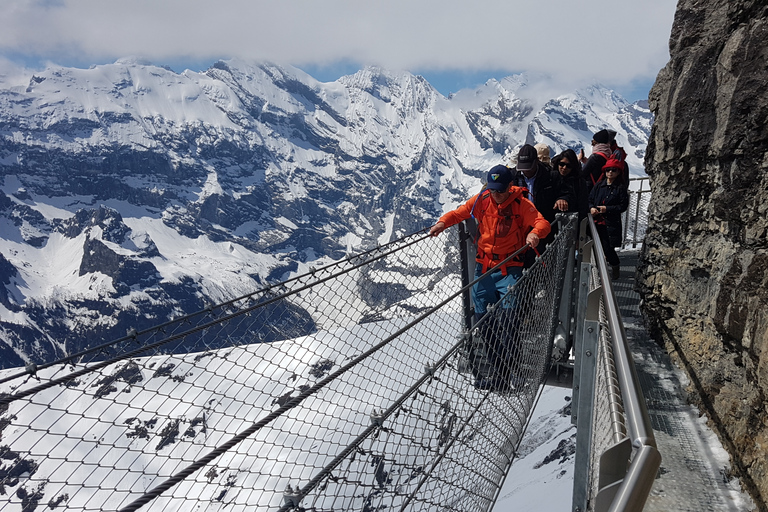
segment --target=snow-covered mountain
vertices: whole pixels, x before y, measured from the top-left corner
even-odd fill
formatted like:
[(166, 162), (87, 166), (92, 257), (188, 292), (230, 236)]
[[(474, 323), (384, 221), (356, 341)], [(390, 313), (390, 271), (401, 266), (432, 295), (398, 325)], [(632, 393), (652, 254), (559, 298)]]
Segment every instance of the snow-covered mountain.
[(563, 95), (550, 95), (544, 83), (523, 73), (445, 98), (420, 76), (370, 68), (325, 84), (292, 67), (234, 61), (217, 62), (208, 71), (176, 73), (165, 68), (129, 61), (83, 69), (52, 67), (31, 77), (27, 88), (0, 86), (0, 364), (5, 367), (50, 361), (102, 340), (123, 336), (129, 326), (140, 329), (250, 291), (295, 272), (427, 227), (441, 214), (478, 189), (488, 167), (507, 161), (522, 143), (547, 142), (553, 150), (588, 148), (592, 132), (607, 126), (617, 130), (633, 174), (640, 175), (652, 115), (642, 103), (629, 104), (611, 91), (597, 86)]

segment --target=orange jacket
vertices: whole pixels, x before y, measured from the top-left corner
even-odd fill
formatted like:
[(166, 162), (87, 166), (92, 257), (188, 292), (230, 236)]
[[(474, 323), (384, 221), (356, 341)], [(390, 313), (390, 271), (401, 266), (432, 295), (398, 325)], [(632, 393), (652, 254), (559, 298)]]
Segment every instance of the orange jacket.
[[(532, 202), (523, 196), (524, 188), (511, 186), (509, 199), (498, 205), (490, 196), (490, 192), (486, 190), (470, 199), (464, 204), (442, 216), (439, 220), (449, 227), (467, 219), (474, 215), (478, 223), (478, 238), (476, 243), (478, 250), (476, 261), (483, 264), (483, 271), (495, 265), (525, 245), (526, 236), (531, 230), (543, 240), (551, 231), (550, 224), (535, 207)], [(507, 266), (523, 266), (522, 258), (509, 261), (502, 270), (505, 275)]]

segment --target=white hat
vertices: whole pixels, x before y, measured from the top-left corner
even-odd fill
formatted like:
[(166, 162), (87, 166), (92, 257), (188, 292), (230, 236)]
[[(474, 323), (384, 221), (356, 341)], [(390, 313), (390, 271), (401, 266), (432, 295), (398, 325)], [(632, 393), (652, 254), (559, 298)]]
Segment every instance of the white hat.
[(534, 146), (537, 152), (539, 160), (545, 163), (550, 163), (550, 150), (548, 145), (543, 143), (538, 143)]

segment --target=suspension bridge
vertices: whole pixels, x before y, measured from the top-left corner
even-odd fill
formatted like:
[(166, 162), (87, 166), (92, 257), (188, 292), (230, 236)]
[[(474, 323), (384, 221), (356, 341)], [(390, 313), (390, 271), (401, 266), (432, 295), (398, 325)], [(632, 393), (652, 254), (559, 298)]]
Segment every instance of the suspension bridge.
[[(522, 439), (538, 395), (554, 373), (573, 383), (572, 420), (578, 429), (572, 511), (642, 510), (646, 503), (670, 503), (651, 495), (662, 457), (639, 382), (615, 294), (589, 219), (579, 225), (575, 216), (560, 216), (557, 237), (504, 299), (477, 322), (473, 318), (469, 296), (473, 256), (471, 226), (462, 225), (435, 238), (419, 232), (245, 295), (146, 330), (131, 329), (124, 337), (55, 362), (0, 372), (0, 510), (235, 510), (323, 511), (424, 510), (491, 511)], [(477, 389), (477, 378), (487, 374), (494, 348), (511, 364), (512, 379), (500, 389)], [(515, 315), (502, 305), (513, 299)], [(490, 334), (503, 342), (488, 343)]]

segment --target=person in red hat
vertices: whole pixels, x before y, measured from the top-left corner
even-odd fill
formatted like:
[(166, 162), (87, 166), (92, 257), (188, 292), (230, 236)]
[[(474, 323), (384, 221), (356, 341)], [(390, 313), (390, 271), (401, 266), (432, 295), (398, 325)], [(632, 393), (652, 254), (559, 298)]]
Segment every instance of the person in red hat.
[(589, 195), (590, 212), (593, 217), (607, 263), (612, 267), (612, 278), (617, 280), (620, 276), (620, 259), (614, 248), (621, 246), (622, 238), (622, 225), (621, 214), (629, 207), (629, 198), (626, 186), (623, 183), (623, 162), (619, 159), (609, 158), (603, 169), (605, 176), (595, 184)]

